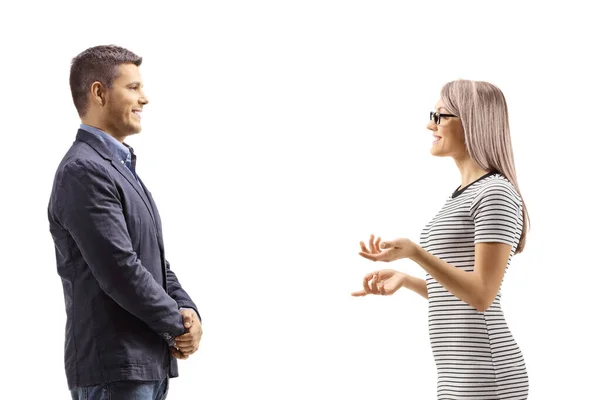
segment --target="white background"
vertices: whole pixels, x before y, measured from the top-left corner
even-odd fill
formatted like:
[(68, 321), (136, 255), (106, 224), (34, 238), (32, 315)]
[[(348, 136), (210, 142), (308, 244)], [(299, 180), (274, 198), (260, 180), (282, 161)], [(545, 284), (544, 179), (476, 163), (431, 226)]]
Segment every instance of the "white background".
[(424, 128), (444, 82), (460, 78), (489, 81), (499, 86), (507, 97), (518, 178), (533, 221), (525, 252), (515, 257), (503, 286), (503, 308), (510, 327), (525, 356), (530, 378), (530, 400), (593, 398), (598, 378), (597, 292), (599, 273), (598, 153), (600, 124), (597, 43), (600, 31), (592, 6), (572, 0), (555, 6), (550, 2), (421, 2), (408, 6), (396, 1), (217, 1), (193, 2), (25, 2), (1, 6), (1, 164), (2, 337), (3, 391), (12, 391), (10, 398), (68, 398), (63, 362), (65, 310), (45, 211), (55, 168), (74, 139), (79, 122), (68, 88), (70, 59), (86, 48), (101, 44), (119, 44), (144, 57), (141, 72), (150, 103), (144, 110), (142, 134), (129, 139), (138, 154), (138, 171), (153, 192), (163, 218), (168, 260), (203, 315), (205, 332), (199, 353), (180, 364), (180, 377), (172, 381), (169, 399), (435, 399), (436, 372), (428, 337), (426, 300), (406, 290), (392, 297), (352, 298), (349, 292), (360, 289), (364, 273), (388, 266), (422, 277), (425, 273), (408, 260), (380, 266), (358, 257), (358, 242), (373, 233), (388, 239), (405, 236), (417, 242), (421, 230), (461, 181), (453, 160), (430, 157), (431, 134)]

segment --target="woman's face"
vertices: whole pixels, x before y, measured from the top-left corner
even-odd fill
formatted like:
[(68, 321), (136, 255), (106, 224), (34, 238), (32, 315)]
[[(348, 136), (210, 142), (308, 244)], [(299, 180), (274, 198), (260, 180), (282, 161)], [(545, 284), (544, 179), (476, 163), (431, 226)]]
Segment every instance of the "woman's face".
[[(427, 129), (432, 131), (434, 138), (432, 146), (430, 151), (432, 155), (441, 157), (450, 156), (456, 159), (463, 159), (466, 155), (466, 147), (463, 127), (461, 121), (458, 117), (453, 117), (441, 116), (437, 125), (432, 118), (427, 125)], [(445, 107), (440, 99), (436, 104), (435, 112), (442, 114), (452, 114)]]

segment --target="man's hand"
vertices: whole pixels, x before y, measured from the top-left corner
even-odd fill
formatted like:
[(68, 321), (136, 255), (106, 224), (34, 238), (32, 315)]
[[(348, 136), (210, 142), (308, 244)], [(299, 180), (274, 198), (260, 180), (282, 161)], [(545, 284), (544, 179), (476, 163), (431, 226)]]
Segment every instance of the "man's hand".
[(189, 358), (190, 357), (184, 354), (178, 349), (175, 347), (170, 347), (170, 351), (172, 356), (176, 358), (181, 360), (185, 360)]
[[(177, 347), (178, 353), (172, 351), (173, 356), (179, 359), (187, 359), (189, 356), (197, 351), (199, 347), (199, 343), (203, 332), (201, 323), (195, 311), (190, 309), (179, 310), (183, 317), (184, 326), (189, 332), (175, 338), (175, 342)], [(184, 357), (186, 358), (180, 358), (180, 356)]]

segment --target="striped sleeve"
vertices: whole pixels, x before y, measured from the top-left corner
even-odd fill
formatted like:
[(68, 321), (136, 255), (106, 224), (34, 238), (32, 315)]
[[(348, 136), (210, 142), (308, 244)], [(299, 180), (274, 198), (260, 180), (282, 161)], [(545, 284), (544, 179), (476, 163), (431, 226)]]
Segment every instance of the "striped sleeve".
[(510, 183), (503, 180), (493, 180), (483, 186), (479, 193), (475, 196), (471, 205), (470, 212), (473, 218), (475, 227), (474, 243), (489, 242), (501, 242), (512, 246), (518, 243), (521, 233), (522, 227), (521, 200)]

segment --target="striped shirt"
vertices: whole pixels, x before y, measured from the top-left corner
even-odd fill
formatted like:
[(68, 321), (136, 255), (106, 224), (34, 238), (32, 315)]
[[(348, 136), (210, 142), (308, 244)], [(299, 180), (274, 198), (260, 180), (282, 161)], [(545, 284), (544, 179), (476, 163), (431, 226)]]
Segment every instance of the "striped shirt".
[[(482, 312), (456, 297), (436, 281), (431, 275), (427, 274), (426, 279), (429, 303), (429, 326), (430, 340), (438, 373), (438, 400), (456, 400), (461, 399), (482, 400), (527, 399), (529, 382), (523, 356), (506, 323), (500, 304), (501, 294), (499, 290), (491, 306)], [(457, 268), (470, 272), (474, 270), (475, 244), (483, 242), (499, 242), (509, 244), (512, 248), (506, 268), (509, 266), (520, 238), (523, 224), (521, 199), (511, 183), (499, 173), (490, 172), (462, 189), (457, 189), (446, 201), (444, 206), (422, 232), (420, 244), (427, 251)]]

